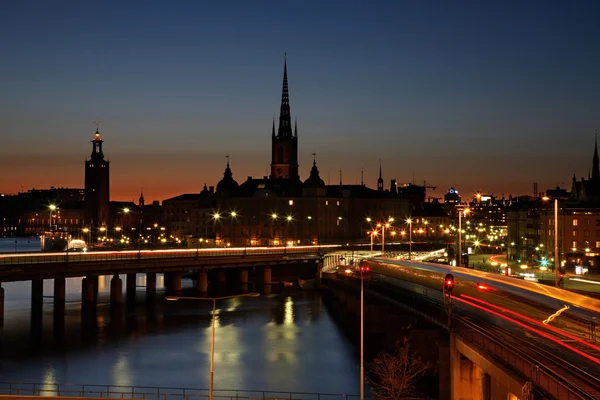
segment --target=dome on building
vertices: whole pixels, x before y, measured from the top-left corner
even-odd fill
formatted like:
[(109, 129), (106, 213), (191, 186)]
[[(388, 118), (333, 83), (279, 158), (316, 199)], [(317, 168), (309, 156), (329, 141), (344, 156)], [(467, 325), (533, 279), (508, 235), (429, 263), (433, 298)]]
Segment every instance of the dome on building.
[(326, 187), (324, 181), (320, 178), (318, 169), (316, 165), (316, 160), (313, 161), (313, 166), (311, 170), (309, 178), (307, 178), (304, 182), (304, 187), (307, 188), (322, 188)]
[(206, 182), (203, 187), (203, 189), (200, 193), (200, 195), (205, 196), (210, 194), (210, 193), (207, 187)]
[(216, 190), (217, 194), (223, 196), (228, 196), (232, 194), (237, 190), (239, 186), (237, 182), (233, 179), (231, 170), (229, 165), (229, 161), (228, 159), (223, 179), (218, 182)]

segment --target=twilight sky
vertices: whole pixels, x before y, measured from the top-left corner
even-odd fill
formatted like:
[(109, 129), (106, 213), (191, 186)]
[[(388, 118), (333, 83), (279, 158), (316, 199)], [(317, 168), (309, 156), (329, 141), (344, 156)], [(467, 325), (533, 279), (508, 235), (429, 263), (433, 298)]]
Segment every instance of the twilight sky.
[(203, 184), (215, 185), (222, 177), (228, 153), (234, 177), (240, 184), (249, 176), (263, 177), (270, 162), (271, 119), (279, 115), (284, 51), (288, 56), (291, 113), (298, 118), (301, 179), (308, 177), (314, 150), (323, 180), (336, 184), (343, 169), (343, 183), (359, 183), (362, 165), (366, 184), (375, 188), (381, 158), (385, 180), (428, 182), (438, 188), (428, 195), (442, 196), (451, 184), (467, 195), (479, 190), (497, 194), (531, 194), (534, 181), (543, 189), (570, 183), (573, 173), (586, 176), (591, 165), (595, 128), (600, 127), (600, 2), (591, 0), (565, 1), (332, 1), (61, 1), (3, 0), (0, 6), (0, 193), (14, 193), (34, 187), (83, 187), (84, 159), (90, 155), (95, 120), (100, 120), (105, 153), (111, 161), (112, 200), (136, 200), (142, 186), (147, 202), (201, 190)]

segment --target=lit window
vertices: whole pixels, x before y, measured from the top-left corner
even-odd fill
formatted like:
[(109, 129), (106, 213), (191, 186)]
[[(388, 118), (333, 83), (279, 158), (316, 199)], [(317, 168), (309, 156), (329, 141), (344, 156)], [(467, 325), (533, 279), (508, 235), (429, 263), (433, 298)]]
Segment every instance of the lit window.
[(571, 247), (576, 248), (578, 247), (578, 241), (573, 241), (573, 246)]
[(328, 204), (328, 200), (326, 200), (325, 203), (326, 207)]
[(573, 224), (571, 225), (575, 226), (578, 226), (578, 220), (577, 219), (573, 219)]
[(600, 248), (600, 241), (596, 241), (595, 243), (595, 247), (598, 248)]
[(337, 206), (341, 205), (340, 204), (339, 200), (338, 202), (337, 200)]
[(577, 237), (577, 230), (573, 230), (573, 237)]
[(293, 200), (289, 200), (289, 202), (288, 202), (291, 207), (294, 203), (294, 201)]

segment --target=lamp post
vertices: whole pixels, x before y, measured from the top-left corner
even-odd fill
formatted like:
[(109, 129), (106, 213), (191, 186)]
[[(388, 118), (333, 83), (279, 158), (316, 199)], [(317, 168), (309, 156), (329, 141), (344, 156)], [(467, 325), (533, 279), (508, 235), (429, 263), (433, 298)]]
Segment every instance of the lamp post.
[(278, 216), (277, 213), (272, 213), (271, 215), (273, 230), (273, 245), (279, 244), (279, 240), (276, 240), (277, 237), (276, 234), (277, 231), (276, 226)]
[(234, 228), (235, 222), (235, 221), (238, 215), (236, 211), (235, 210), (230, 212), (230, 241), (233, 246), (234, 244), (235, 237), (234, 233), (235, 227)]
[(212, 314), (211, 353), (210, 365), (209, 396), (209, 400), (213, 400), (214, 367), (214, 353), (215, 331), (215, 323), (216, 305), (216, 301), (220, 300), (236, 298), (243, 297), (257, 297), (261, 295), (258, 293), (247, 293), (238, 295), (218, 297), (213, 298), (195, 297), (166, 296), (167, 301), (189, 300), (209, 301), (208, 300), (213, 302)]
[[(390, 227), (390, 223), (388, 222), (384, 224), (378, 223), (377, 225), (378, 229), (380, 226), (382, 230), (382, 256), (385, 257), (385, 229)], [(390, 218), (389, 221), (393, 221), (393, 218)]]
[(214, 228), (215, 238), (215, 247), (216, 245), (216, 237), (217, 239), (216, 232), (216, 225), (218, 221), (221, 217), (221, 215), (217, 212), (215, 212), (212, 216)]
[[(560, 271), (559, 273), (560, 267), (559, 259), (558, 240), (558, 198), (554, 198), (554, 240), (555, 262), (555, 287), (560, 287)], [(546, 196), (541, 199), (545, 201), (551, 200)]]
[(51, 232), (52, 228), (52, 216), (53, 212), (57, 209), (57, 206), (53, 204), (50, 204), (49, 207), (49, 229)]
[(412, 220), (410, 217), (407, 221), (409, 225), (409, 250), (408, 259), (411, 260), (412, 252)]
[(369, 232), (368, 232), (370, 236), (370, 257), (373, 257), (373, 252), (374, 236), (377, 236), (378, 232), (379, 231), (373, 230)]
[(361, 272), (361, 284), (360, 307), (360, 393), (360, 400), (364, 400), (364, 277)]
[(458, 266), (461, 267), (462, 265), (462, 215), (464, 211), (465, 215), (469, 212), (469, 209), (464, 206), (459, 204), (459, 205), (455, 206), (458, 211), (459, 215), (459, 220), (458, 241), (458, 255), (459, 259)]

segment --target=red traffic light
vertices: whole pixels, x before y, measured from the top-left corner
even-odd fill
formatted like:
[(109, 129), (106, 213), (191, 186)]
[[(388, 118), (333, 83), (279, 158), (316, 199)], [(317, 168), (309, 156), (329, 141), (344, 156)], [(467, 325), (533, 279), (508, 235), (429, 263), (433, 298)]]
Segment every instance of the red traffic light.
[(360, 269), (361, 275), (366, 276), (370, 271), (370, 267), (368, 265), (364, 265), (360, 267)]
[(444, 291), (449, 294), (450, 293), (451, 293), (454, 287), (454, 276), (451, 274), (446, 274), (445, 278), (444, 279)]

